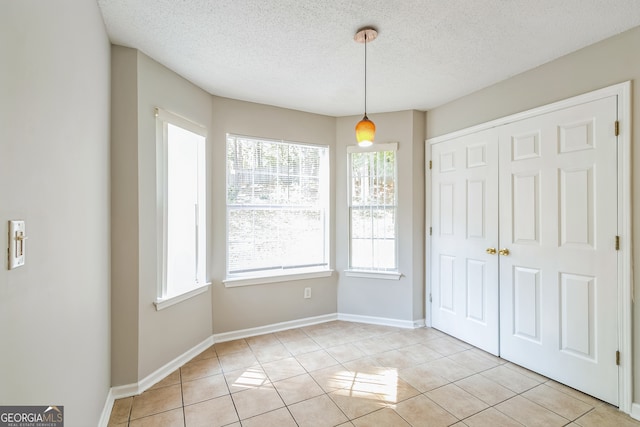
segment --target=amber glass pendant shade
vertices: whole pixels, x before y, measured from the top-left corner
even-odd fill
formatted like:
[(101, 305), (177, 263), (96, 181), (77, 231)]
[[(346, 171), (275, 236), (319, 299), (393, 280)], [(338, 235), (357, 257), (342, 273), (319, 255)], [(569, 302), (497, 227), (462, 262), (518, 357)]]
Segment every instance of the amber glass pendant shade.
[(364, 43), (364, 117), (355, 127), (357, 143), (361, 147), (367, 147), (372, 145), (374, 140), (376, 127), (372, 121), (368, 119), (366, 112), (367, 110), (367, 42), (373, 41), (377, 36), (377, 31), (371, 27), (364, 27), (358, 31), (354, 37), (355, 42)]
[(371, 146), (373, 143), (375, 135), (375, 125), (365, 114), (362, 120), (358, 122), (355, 128), (356, 132), (356, 138), (359, 146), (364, 147)]

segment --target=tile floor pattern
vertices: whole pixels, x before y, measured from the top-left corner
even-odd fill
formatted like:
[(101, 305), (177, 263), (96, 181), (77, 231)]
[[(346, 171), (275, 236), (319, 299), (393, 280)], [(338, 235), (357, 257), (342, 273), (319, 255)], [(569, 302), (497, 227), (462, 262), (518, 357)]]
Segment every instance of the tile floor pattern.
[(217, 344), (206, 350), (148, 390), (138, 396), (116, 400), (108, 427), (160, 427), (231, 426), (235, 427), (340, 426), (415, 426), (495, 427), (524, 426), (624, 427), (640, 426), (638, 422), (605, 403), (475, 348), (433, 329), (423, 328), (412, 330), (340, 321), (335, 321)]

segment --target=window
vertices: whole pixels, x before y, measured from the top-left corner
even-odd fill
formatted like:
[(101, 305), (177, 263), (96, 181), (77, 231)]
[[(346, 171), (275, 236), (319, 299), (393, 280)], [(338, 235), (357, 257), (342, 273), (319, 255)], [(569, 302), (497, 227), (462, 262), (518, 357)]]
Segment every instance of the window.
[(205, 276), (206, 256), (206, 182), (205, 146), (206, 130), (200, 126), (167, 112), (157, 109), (157, 126), (159, 157), (158, 169), (160, 178), (158, 183), (159, 207), (159, 223), (161, 228), (162, 246), (159, 252), (161, 283), (156, 307), (163, 308), (162, 303), (183, 296), (179, 300), (206, 290), (201, 288), (207, 285)]
[(355, 147), (348, 147), (349, 165), (349, 206), (350, 224), (349, 267), (350, 271), (384, 272), (397, 272), (397, 231), (396, 158), (397, 144), (378, 144), (366, 149)]
[(328, 147), (254, 138), (227, 134), (227, 284), (236, 279), (328, 271), (329, 240), (328, 235)]

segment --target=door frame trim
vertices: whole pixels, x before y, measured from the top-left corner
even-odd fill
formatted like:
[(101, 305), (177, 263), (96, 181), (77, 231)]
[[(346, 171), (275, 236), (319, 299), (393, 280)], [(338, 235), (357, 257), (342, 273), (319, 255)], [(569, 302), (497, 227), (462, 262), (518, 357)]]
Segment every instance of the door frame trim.
[[(431, 160), (431, 145), (439, 143), (481, 131), (585, 103), (612, 96), (617, 96), (617, 103), (619, 127), (617, 160), (618, 164), (618, 232), (621, 242), (618, 257), (618, 338), (621, 358), (618, 373), (619, 395), (619, 408), (622, 412), (631, 413), (633, 392), (632, 305), (633, 288), (632, 283), (632, 228), (631, 169), (632, 163), (631, 152), (631, 80), (614, 85), (490, 121), (425, 140), (425, 164), (428, 165)], [(431, 327), (431, 302), (429, 301), (431, 293), (431, 236), (429, 231), (432, 225), (431, 210), (431, 172), (427, 165), (425, 180), (425, 272), (425, 318), (427, 326)]]

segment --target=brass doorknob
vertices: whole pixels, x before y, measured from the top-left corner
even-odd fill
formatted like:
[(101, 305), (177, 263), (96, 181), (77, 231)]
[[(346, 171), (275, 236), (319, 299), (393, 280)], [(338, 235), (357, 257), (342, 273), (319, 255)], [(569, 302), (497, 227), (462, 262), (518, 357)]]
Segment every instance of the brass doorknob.
[(486, 251), (487, 254), (493, 255), (497, 253), (497, 250), (494, 248), (487, 248)]
[(510, 253), (509, 249), (503, 248), (498, 251), (499, 255), (506, 256), (508, 256)]

